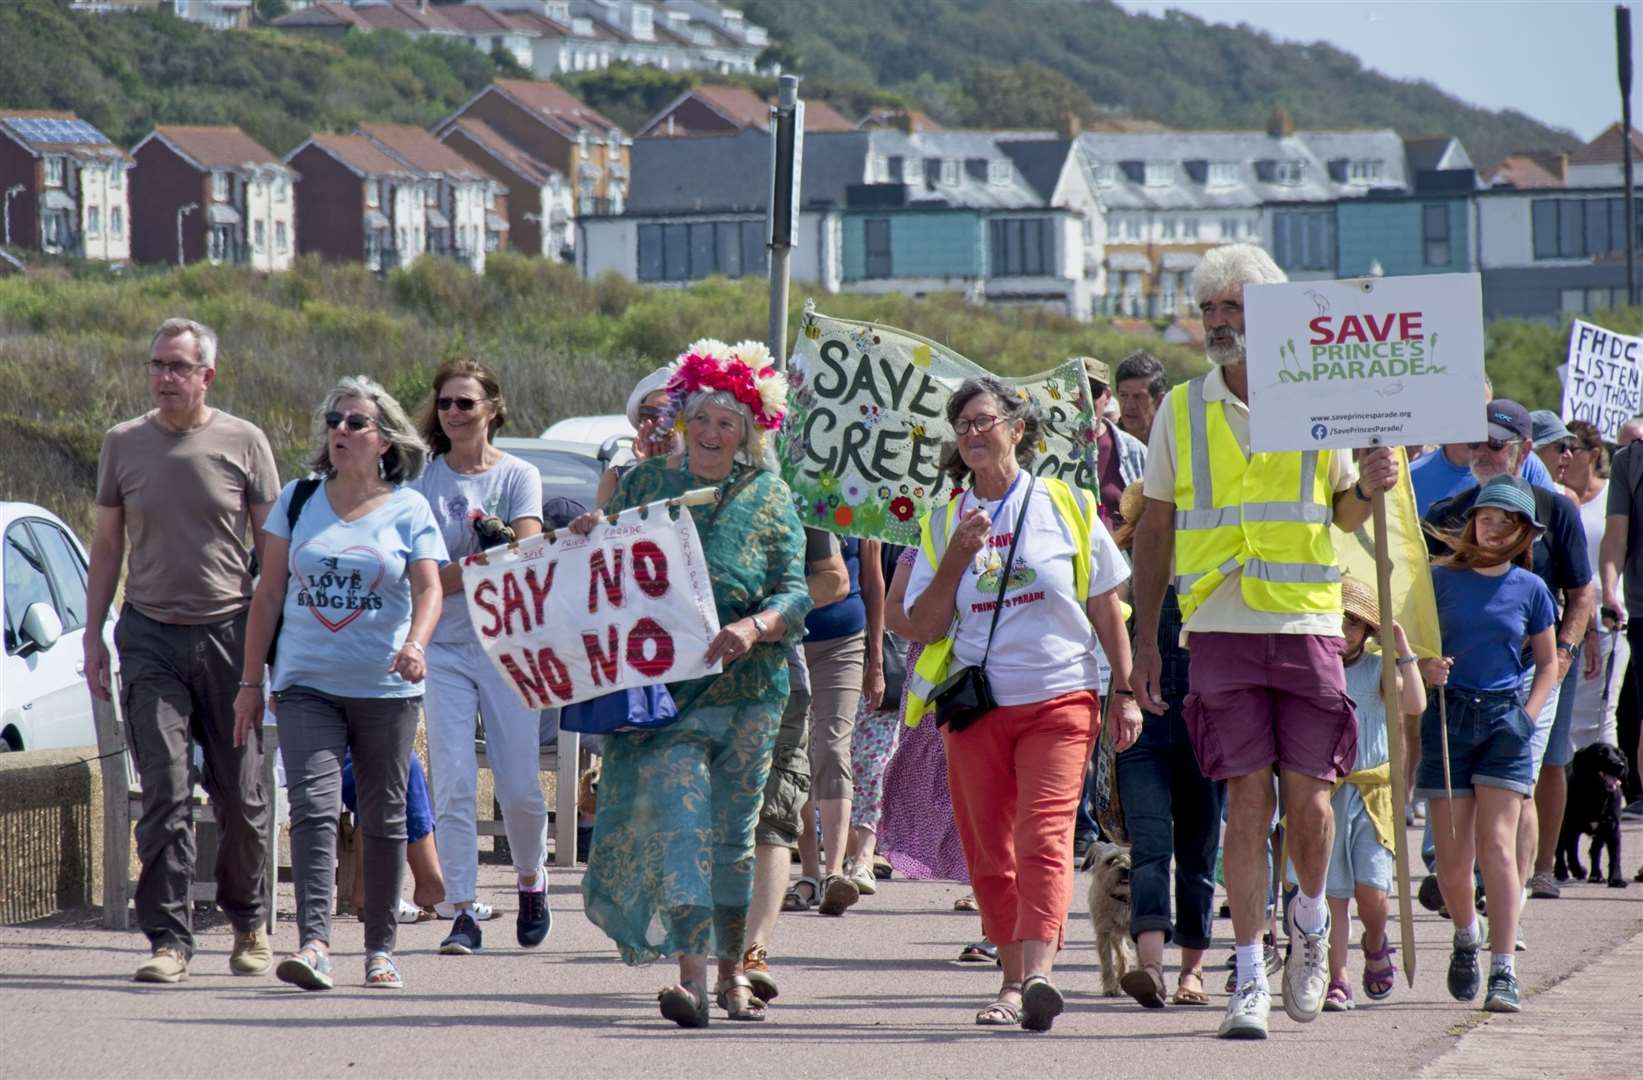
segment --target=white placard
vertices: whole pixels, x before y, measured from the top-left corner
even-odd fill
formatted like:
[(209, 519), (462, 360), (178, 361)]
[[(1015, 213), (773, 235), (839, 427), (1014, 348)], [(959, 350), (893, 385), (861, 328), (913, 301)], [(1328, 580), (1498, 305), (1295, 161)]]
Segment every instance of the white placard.
[(1577, 319), (1571, 325), (1566, 367), (1559, 368), (1563, 375), (1562, 419), (1567, 422), (1578, 420), (1593, 423), (1606, 442), (1617, 442), (1620, 428), (1643, 408), (1643, 338), (1619, 334)]
[(721, 671), (720, 664), (704, 665), (706, 649), (719, 630), (711, 583), (693, 520), (687, 511), (673, 521), (664, 501), (623, 513), (614, 524), (603, 521), (584, 537), (562, 530), (551, 540), (544, 534), (521, 543), (516, 551), (500, 548), (463, 560), (463, 590), (480, 643), (497, 670), (531, 708), (539, 709), (576, 703), (621, 689), (682, 681)]
[(1259, 452), (1479, 441), (1485, 437), (1484, 344), (1480, 278), (1474, 273), (1247, 285), (1244, 298), (1252, 450)]

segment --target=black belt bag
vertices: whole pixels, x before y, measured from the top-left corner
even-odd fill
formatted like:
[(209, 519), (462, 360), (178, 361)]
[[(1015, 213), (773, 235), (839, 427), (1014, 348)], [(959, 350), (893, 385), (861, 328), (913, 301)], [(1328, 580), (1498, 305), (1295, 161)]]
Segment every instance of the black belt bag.
[(1033, 475), (1018, 515), (1008, 555), (1001, 570), (997, 596), (982, 660), (979, 665), (967, 666), (952, 674), (933, 692), (930, 700), (938, 727), (946, 727), (953, 733), (959, 733), (998, 706), (984, 670), (1003, 607), (1004, 597), (1023, 530), (1027, 511), (1036, 481)]

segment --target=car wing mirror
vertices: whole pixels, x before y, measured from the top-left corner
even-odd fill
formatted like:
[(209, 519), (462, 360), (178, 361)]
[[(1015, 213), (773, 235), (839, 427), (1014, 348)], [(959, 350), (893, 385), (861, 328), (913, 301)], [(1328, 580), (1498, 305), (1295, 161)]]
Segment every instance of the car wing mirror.
[(596, 456), (598, 461), (603, 465), (609, 465), (623, 445), (633, 441), (632, 436), (620, 435), (613, 435), (604, 440), (599, 449)]
[(61, 619), (51, 606), (42, 602), (36, 602), (29, 605), (25, 610), (21, 626), (21, 632), (24, 642), (42, 652), (50, 650), (61, 638), (63, 631)]

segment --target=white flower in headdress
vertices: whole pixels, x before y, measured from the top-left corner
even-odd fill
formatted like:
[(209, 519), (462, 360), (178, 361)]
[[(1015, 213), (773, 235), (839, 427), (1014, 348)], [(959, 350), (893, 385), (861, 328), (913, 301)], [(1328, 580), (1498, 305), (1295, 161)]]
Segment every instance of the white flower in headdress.
[(736, 343), (732, 348), (733, 354), (756, 373), (762, 372), (766, 368), (772, 366), (772, 359), (769, 349), (761, 342), (749, 339)]
[(763, 407), (762, 412), (769, 417), (778, 417), (785, 414), (787, 406), (787, 385), (785, 380), (776, 373), (756, 380), (756, 384)]
[(692, 343), (686, 351), (686, 355), (693, 354), (714, 359), (722, 363), (729, 359), (732, 353), (731, 348), (723, 341), (712, 338), (703, 338)]

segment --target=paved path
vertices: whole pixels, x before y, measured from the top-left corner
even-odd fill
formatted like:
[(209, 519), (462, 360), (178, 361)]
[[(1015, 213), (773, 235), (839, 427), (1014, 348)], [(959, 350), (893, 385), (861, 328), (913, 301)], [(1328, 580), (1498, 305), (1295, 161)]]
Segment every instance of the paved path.
[[(433, 1077), (698, 1075), (980, 1077), (1126, 1075), (1342, 1078), (1584, 1075), (1629, 1076), (1643, 1057), (1638, 1008), (1643, 949), (1643, 887), (1572, 886), (1559, 901), (1530, 901), (1523, 930), (1531, 949), (1520, 961), (1528, 997), (1522, 1015), (1489, 1019), (1448, 999), (1443, 987), (1448, 925), (1417, 908), (1419, 975), (1412, 991), (1401, 980), (1390, 1001), (1296, 1026), (1275, 1009), (1269, 1042), (1228, 1044), (1212, 1038), (1223, 1005), (1220, 970), (1210, 972), (1213, 1008), (1143, 1011), (1125, 999), (1101, 998), (1092, 935), (1080, 894), (1058, 978), (1070, 1007), (1048, 1036), (977, 1029), (970, 1018), (997, 985), (994, 970), (950, 962), (979, 929), (976, 916), (951, 912), (957, 886), (892, 880), (842, 919), (784, 915), (775, 949), (783, 992), (766, 1024), (733, 1024), (717, 1016), (708, 1031), (681, 1031), (659, 1020), (653, 998), (669, 969), (626, 969), (580, 911), (579, 873), (552, 875), (556, 922), (548, 943), (533, 953), (515, 947), (506, 871), (486, 865), (481, 888), (510, 913), (485, 925), (487, 949), (474, 958), (441, 958), (435, 949), (448, 923), (403, 927), (399, 952), (408, 990), (371, 992), (361, 987), (361, 929), (351, 918), (335, 925), (339, 990), (307, 995), (267, 979), (240, 979), (226, 974), (229, 935), (219, 922), (203, 933), (192, 981), (177, 987), (141, 987), (128, 978), (146, 952), (140, 936), (101, 930), (94, 913), (23, 927), (0, 927), (0, 1077), (428, 1076)], [(283, 889), (276, 949), (295, 947), (289, 887)], [(1643, 828), (1627, 828), (1628, 865), (1635, 869), (1643, 844)], [(1211, 963), (1222, 962), (1229, 925), (1222, 921)]]

